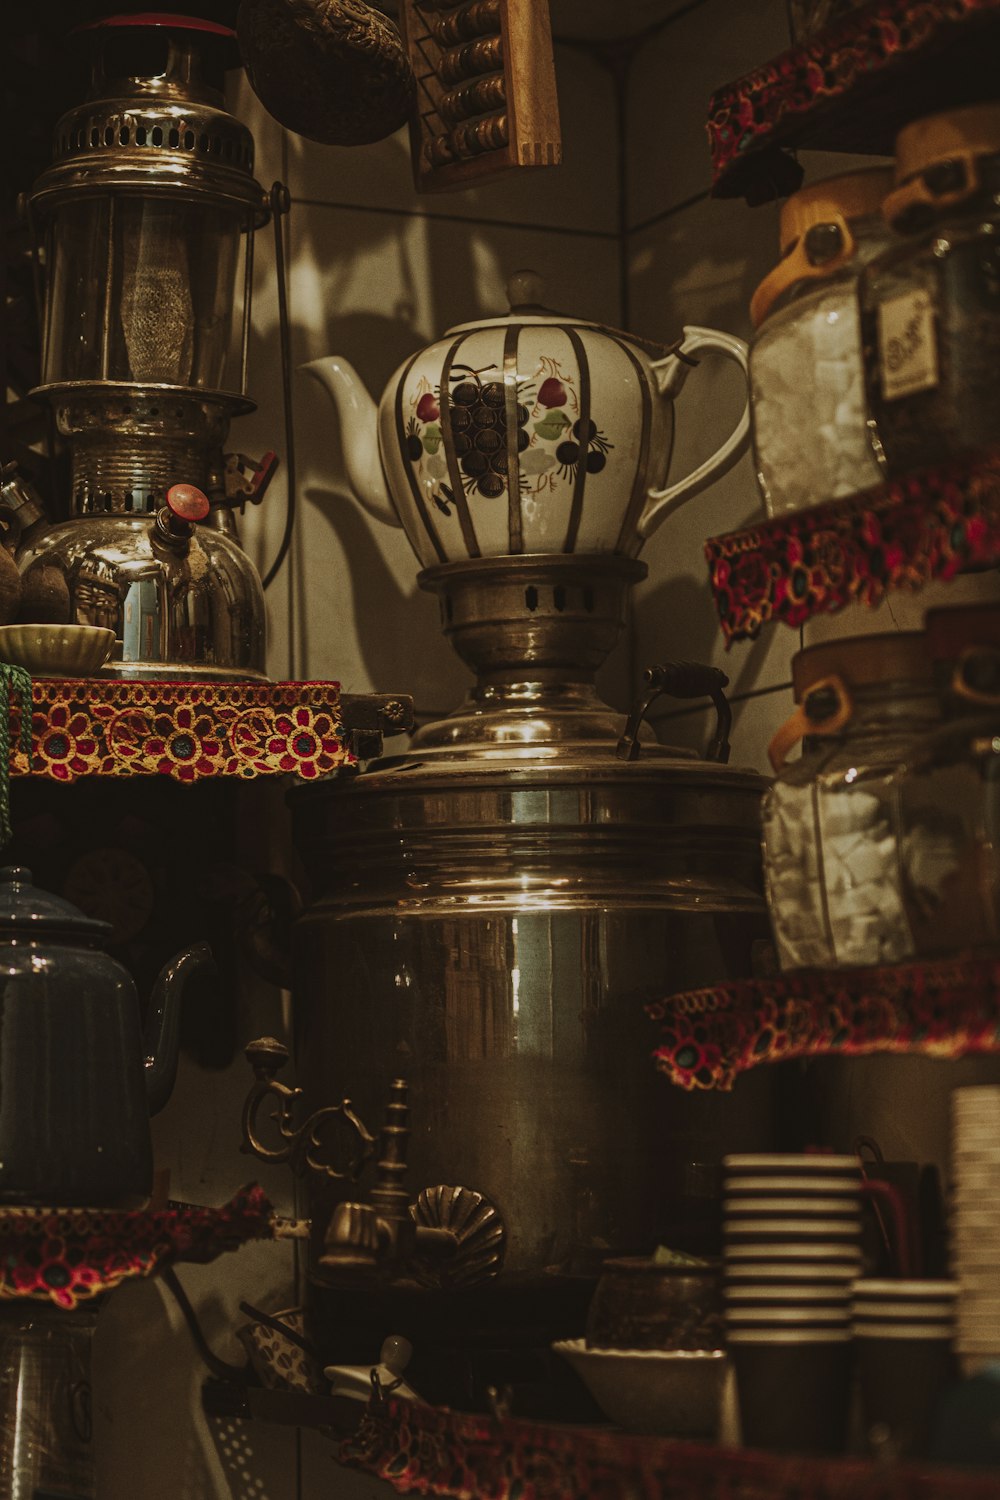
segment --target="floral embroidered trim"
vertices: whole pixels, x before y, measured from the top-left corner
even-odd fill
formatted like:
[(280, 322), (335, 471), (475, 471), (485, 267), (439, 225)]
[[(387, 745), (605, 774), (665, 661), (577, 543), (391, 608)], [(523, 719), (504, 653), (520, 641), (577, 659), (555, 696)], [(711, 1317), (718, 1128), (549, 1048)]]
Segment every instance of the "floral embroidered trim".
[[(33, 685), (32, 739), (35, 772), (67, 783), (85, 775), (168, 775), (184, 783), (219, 774), (247, 778), (291, 773), (311, 780), (352, 760), (341, 738), (338, 683), (213, 684), (165, 682), (126, 682), (97, 679), (36, 680)], [(13, 774), (27, 774), (31, 767), (26, 755), (17, 751), (10, 762)], [(20, 707), (11, 701), (11, 742), (15, 743), (20, 727)]]
[(749, 159), (766, 148), (796, 144), (798, 135), (820, 112), (848, 106), (852, 89), (870, 89), (878, 75), (899, 66), (902, 60), (925, 49), (929, 54), (940, 42), (943, 29), (965, 21), (983, 19), (1000, 10), (999, 0), (875, 0), (840, 19), (802, 44), (788, 50), (714, 93), (709, 106), (708, 132), (713, 171), (713, 191), (722, 197), (744, 191), (753, 168)]
[(934, 579), (950, 579), (966, 568), (1000, 563), (1000, 448), (975, 459), (956, 462), (805, 511), (795, 512), (706, 542), (705, 551), (721, 627), (727, 642), (757, 636), (763, 625), (778, 620), (795, 627), (820, 614), (833, 612), (851, 601), (874, 605), (894, 590), (914, 590)]
[(1000, 1052), (1000, 958), (961, 958), (852, 969), (801, 971), (765, 979), (738, 981), (676, 995), (646, 1007), (647, 1014), (660, 1025), (660, 1041), (653, 1054), (656, 1066), (683, 1090), (730, 1089), (740, 1073), (765, 1063), (825, 1054), (862, 1055), (878, 1052), (908, 1052), (952, 1059), (968, 1054)]
[(274, 1209), (259, 1185), (243, 1187), (229, 1203), (220, 1208), (187, 1206), (155, 1212), (57, 1208), (0, 1207), (0, 1300), (23, 1299), (50, 1302), (69, 1311), (85, 1300), (113, 1289), (124, 1280), (152, 1274), (170, 1262), (187, 1259), (205, 1262), (249, 1240), (271, 1238)]

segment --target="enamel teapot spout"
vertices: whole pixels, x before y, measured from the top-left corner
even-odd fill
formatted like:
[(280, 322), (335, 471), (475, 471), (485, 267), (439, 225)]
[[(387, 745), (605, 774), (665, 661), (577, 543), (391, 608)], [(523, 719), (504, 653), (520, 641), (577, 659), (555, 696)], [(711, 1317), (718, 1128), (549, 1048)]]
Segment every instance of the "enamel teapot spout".
[(161, 970), (151, 992), (143, 1038), (144, 1079), (149, 1115), (154, 1115), (164, 1108), (170, 1098), (176, 1078), (179, 1057), (180, 1011), (185, 986), (195, 972), (215, 968), (211, 947), (207, 942), (199, 942), (183, 950), (167, 962)]
[[(511, 277), (509, 314), (454, 327), (440, 340), (410, 357), (391, 379), (377, 408), (352, 367), (337, 355), (302, 366), (323, 385), (338, 409), (347, 477), (361, 504), (380, 519), (402, 526), (424, 569), (514, 555), (614, 554), (634, 559), (654, 530), (673, 512), (728, 471), (748, 448), (750, 431), (747, 345), (731, 334), (691, 325), (673, 346), (656, 345), (604, 325), (563, 316), (544, 307), (540, 278), (527, 270)], [(740, 366), (746, 394), (737, 423), (705, 461), (682, 478), (667, 480), (676, 429), (675, 402), (707, 352), (719, 354)]]

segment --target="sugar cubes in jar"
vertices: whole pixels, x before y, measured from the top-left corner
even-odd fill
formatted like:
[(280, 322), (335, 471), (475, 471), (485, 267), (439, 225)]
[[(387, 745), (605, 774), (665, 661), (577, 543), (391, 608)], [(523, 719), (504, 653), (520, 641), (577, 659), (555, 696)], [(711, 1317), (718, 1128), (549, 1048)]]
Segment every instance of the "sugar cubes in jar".
[[(798, 710), (772, 740), (771, 753), (777, 776), (763, 803), (764, 862), (767, 898), (781, 969), (885, 964), (913, 956), (914, 940), (902, 871), (903, 848), (896, 796), (896, 776), (922, 738), (939, 723), (940, 711), (922, 632), (852, 638), (806, 649), (793, 659), (793, 682)], [(941, 877), (934, 828), (924, 828), (918, 819), (906, 832), (911, 860), (922, 850), (931, 850), (932, 879)], [(802, 758), (786, 763), (785, 756), (801, 740)]]
[(881, 476), (869, 433), (857, 287), (862, 268), (890, 242), (891, 235), (880, 214), (881, 200), (893, 185), (890, 169), (874, 168), (829, 179), (797, 192), (783, 206), (781, 216), (782, 259), (757, 288), (750, 309), (757, 330), (750, 351), (751, 405), (757, 475), (769, 514), (775, 516), (857, 492), (879, 482)]

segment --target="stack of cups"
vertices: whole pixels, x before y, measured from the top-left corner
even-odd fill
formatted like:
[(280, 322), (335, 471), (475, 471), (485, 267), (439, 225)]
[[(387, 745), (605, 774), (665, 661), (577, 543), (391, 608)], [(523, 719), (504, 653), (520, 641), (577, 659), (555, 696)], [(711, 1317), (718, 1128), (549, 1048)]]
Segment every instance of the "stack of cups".
[(950, 1229), (952, 1270), (961, 1290), (957, 1312), (956, 1347), (964, 1373), (972, 1376), (987, 1364), (1000, 1360), (1000, 1086), (979, 1086), (956, 1089), (952, 1094), (952, 1203)]
[(852, 1300), (852, 1328), (857, 1348), (864, 1428), (871, 1446), (879, 1451), (890, 1447), (894, 1457), (919, 1457), (926, 1453), (933, 1415), (941, 1394), (954, 1376), (952, 1346), (958, 1283), (924, 1280), (858, 1280), (854, 1285)]
[(725, 1157), (724, 1238), (726, 1338), (736, 1375), (742, 1437), (745, 1446), (791, 1451), (836, 1452), (843, 1448), (846, 1435), (851, 1373), (851, 1287), (861, 1270), (862, 1180), (860, 1164), (854, 1155), (756, 1154)]

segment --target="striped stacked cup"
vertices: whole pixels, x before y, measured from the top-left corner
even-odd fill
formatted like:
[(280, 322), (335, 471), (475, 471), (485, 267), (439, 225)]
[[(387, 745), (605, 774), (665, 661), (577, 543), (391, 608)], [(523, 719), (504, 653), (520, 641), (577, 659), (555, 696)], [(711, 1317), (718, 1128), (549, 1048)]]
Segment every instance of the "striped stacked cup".
[(917, 1457), (925, 1455), (935, 1407), (954, 1374), (952, 1348), (958, 1283), (939, 1280), (867, 1280), (855, 1281), (852, 1298), (852, 1327), (856, 1344), (865, 1431), (873, 1448), (884, 1449), (887, 1443), (896, 1457)]
[(835, 1452), (843, 1447), (846, 1430), (851, 1360), (851, 1286), (861, 1271), (862, 1175), (855, 1156), (796, 1154), (742, 1154), (725, 1157), (724, 1239), (726, 1338), (736, 1372), (743, 1442), (747, 1445), (794, 1451)]
[(975, 1086), (952, 1091), (952, 1194), (950, 1226), (952, 1272), (961, 1289), (957, 1312), (956, 1347), (965, 1374), (975, 1374), (986, 1364), (1000, 1361), (1000, 1086)]

